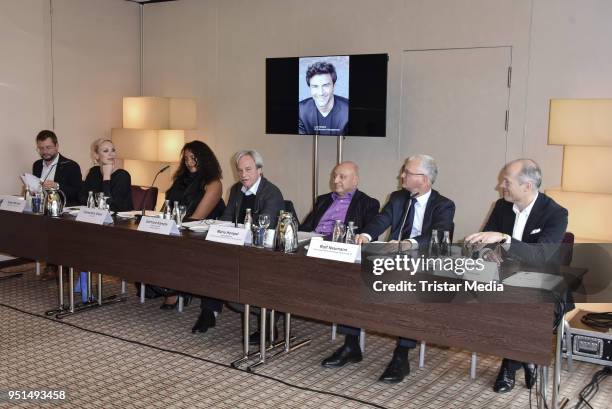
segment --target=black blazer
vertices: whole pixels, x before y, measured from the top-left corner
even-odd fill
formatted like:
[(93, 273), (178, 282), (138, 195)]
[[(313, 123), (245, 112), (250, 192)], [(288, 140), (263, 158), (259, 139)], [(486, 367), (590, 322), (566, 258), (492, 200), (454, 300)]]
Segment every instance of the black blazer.
[[(256, 195), (254, 208), (252, 212), (254, 221), (256, 224), (258, 214), (266, 214), (270, 216), (270, 224), (269, 228), (275, 228), (280, 210), (284, 210), (284, 200), (282, 194), (278, 188), (262, 176)], [(242, 222), (242, 220), (236, 220), (240, 211), (243, 195), (241, 191), (242, 185), (240, 182), (236, 182), (231, 188), (227, 206), (224, 211), (220, 219), (226, 221)]]
[(126, 170), (122, 169), (114, 170), (109, 181), (103, 181), (103, 176), (101, 172), (100, 166), (93, 166), (89, 171), (84, 182), (79, 197), (80, 205), (87, 205), (88, 194), (89, 190), (95, 193), (103, 192), (105, 196), (110, 197), (110, 209), (117, 212), (134, 210), (132, 199), (131, 182), (131, 176)]
[[(59, 184), (59, 188), (66, 194), (67, 206), (79, 205), (79, 195), (82, 183), (82, 176), (80, 166), (74, 161), (65, 157), (60, 154), (55, 171), (54, 181)], [(42, 173), (43, 159), (39, 159), (33, 163), (32, 172), (34, 175), (40, 178)]]
[[(371, 221), (377, 214), (380, 208), (380, 204), (378, 200), (370, 197), (366, 194), (357, 189), (354, 193), (348, 208), (344, 222), (346, 224), (350, 221), (354, 221), (356, 228), (356, 233), (360, 233), (361, 229)], [(333, 202), (331, 192), (317, 197), (313, 211), (308, 215), (300, 226), (300, 230), (305, 231), (314, 231), (323, 216)]]
[[(455, 210), (455, 205), (453, 201), (441, 195), (435, 190), (432, 189), (431, 194), (427, 202), (423, 219), (422, 230), (422, 235), (412, 238), (418, 242), (420, 248), (424, 248), (429, 244), (432, 230), (436, 228), (439, 232), (444, 230), (452, 231), (454, 226), (453, 222)], [(391, 226), (391, 232), (390, 239), (395, 240), (399, 237), (400, 227), (410, 199), (410, 193), (403, 189), (392, 193), (388, 201), (381, 212), (362, 230), (362, 233), (366, 233), (372, 237), (372, 240), (376, 240), (387, 228)]]
[[(543, 193), (539, 193), (527, 220), (521, 241), (512, 239), (511, 245), (507, 253), (518, 261), (537, 266), (550, 263), (558, 263), (559, 245), (562, 241), (566, 231), (568, 220), (568, 211)], [(485, 226), (483, 231), (494, 231), (512, 235), (516, 215), (513, 210), (513, 203), (500, 199), (496, 203), (492, 212)]]

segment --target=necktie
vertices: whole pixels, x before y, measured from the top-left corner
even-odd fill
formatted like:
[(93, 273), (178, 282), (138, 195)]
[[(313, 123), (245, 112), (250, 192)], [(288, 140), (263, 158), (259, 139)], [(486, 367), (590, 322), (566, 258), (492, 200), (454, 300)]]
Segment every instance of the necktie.
[(402, 240), (404, 240), (410, 238), (410, 236), (412, 229), (414, 220), (415, 212), (415, 208), (416, 198), (409, 198), (410, 208), (406, 217), (406, 220), (401, 235)]

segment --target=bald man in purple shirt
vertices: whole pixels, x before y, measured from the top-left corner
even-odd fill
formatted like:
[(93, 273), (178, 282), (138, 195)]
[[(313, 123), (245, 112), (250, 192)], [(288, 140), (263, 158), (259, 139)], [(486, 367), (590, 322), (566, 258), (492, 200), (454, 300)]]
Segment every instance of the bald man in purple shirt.
[(346, 224), (350, 221), (354, 222), (356, 233), (376, 216), (380, 207), (379, 201), (370, 197), (357, 189), (359, 180), (358, 167), (354, 162), (346, 161), (335, 166), (331, 175), (332, 192), (319, 196), (316, 201), (313, 211), (308, 215), (300, 226), (300, 231), (313, 231), (331, 237), (336, 219)]

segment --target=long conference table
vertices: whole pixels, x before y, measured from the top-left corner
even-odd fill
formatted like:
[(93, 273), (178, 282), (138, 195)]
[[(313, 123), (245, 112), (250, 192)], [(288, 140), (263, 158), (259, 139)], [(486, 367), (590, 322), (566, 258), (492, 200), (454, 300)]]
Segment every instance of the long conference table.
[(420, 340), (436, 344), (548, 366), (552, 356), (551, 346), (554, 305), (550, 303), (526, 304), (432, 304), (370, 303), (363, 295), (363, 282), (360, 265), (307, 257), (303, 252), (288, 254), (259, 248), (235, 246), (206, 241), (203, 234), (183, 230), (179, 236), (168, 236), (138, 231), (136, 221), (116, 219), (114, 224), (103, 226), (79, 222), (70, 216), (58, 218), (21, 213), (0, 211), (0, 251), (11, 255), (113, 275), (129, 281), (138, 281), (205, 296), (287, 312), (307, 318), (350, 325), (370, 331)]

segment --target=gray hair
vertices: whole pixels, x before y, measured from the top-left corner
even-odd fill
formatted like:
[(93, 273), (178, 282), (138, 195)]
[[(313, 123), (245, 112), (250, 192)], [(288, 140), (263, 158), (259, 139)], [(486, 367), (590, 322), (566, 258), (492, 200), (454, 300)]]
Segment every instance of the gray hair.
[(516, 163), (520, 163), (522, 166), (517, 176), (518, 180), (522, 184), (530, 182), (536, 188), (532, 190), (537, 190), (540, 188), (542, 181), (542, 174), (541, 170), (539, 166), (535, 161), (531, 159), (521, 158), (512, 161), (506, 164), (505, 168), (512, 164)]
[(255, 150), (241, 150), (235, 154), (234, 161), (235, 159), (235, 165), (237, 168), (239, 160), (243, 157), (248, 155), (249, 156), (254, 160), (257, 169), (262, 169), (264, 165), (263, 161), (263, 157)]
[(423, 173), (427, 176), (432, 186), (434, 184), (438, 174), (438, 168), (435, 160), (432, 156), (424, 154), (418, 154), (409, 157), (406, 161), (419, 160), (420, 164), (420, 168)]

